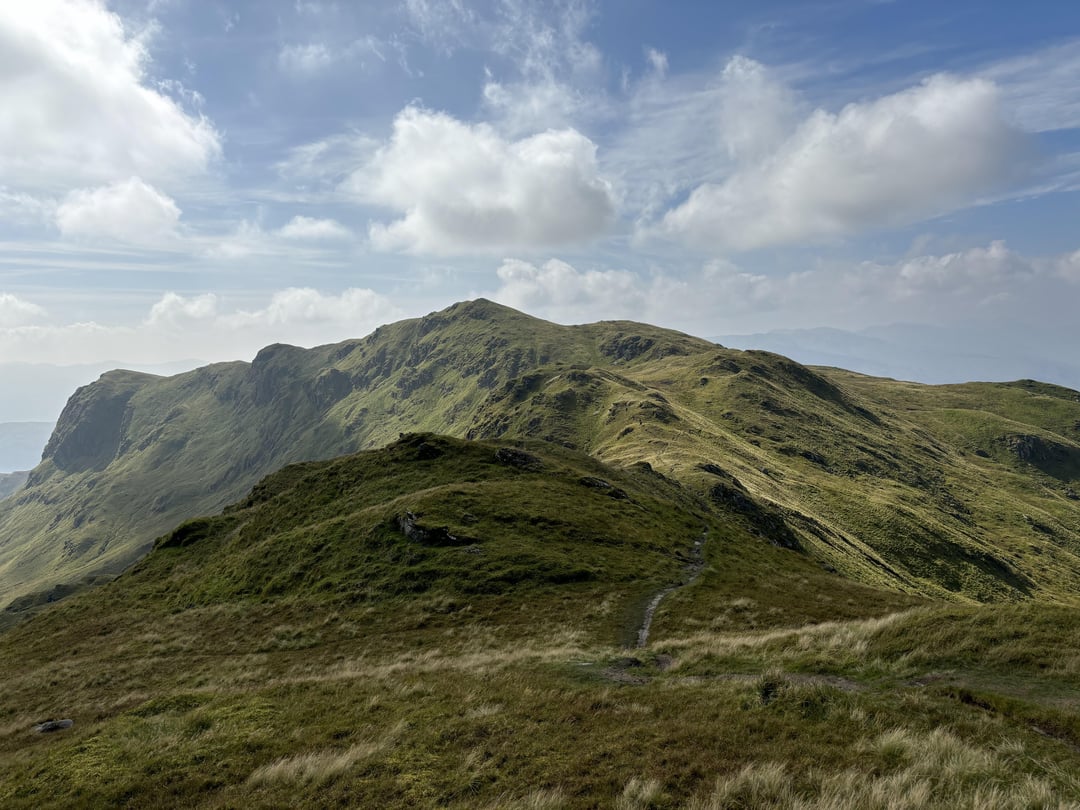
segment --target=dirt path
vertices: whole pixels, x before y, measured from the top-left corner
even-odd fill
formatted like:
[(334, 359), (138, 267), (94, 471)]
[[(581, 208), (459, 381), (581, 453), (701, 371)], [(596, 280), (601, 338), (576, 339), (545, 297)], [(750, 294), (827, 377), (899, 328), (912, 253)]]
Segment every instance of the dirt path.
[(636, 648), (646, 647), (651, 626), (656, 610), (664, 598), (675, 591), (691, 584), (697, 579), (704, 567), (703, 548), (708, 536), (707, 527), (694, 543), (690, 551), (690, 560), (684, 568), (684, 574), (679, 582), (667, 587), (654, 595), (647, 605), (644, 614), (642, 624), (638, 630)]

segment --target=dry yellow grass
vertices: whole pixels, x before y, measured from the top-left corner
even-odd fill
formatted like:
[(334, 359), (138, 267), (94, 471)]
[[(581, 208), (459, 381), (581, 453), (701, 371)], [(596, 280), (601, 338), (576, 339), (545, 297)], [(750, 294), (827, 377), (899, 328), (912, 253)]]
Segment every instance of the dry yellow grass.
[(349, 770), (354, 764), (384, 751), (393, 745), (401, 731), (401, 723), (378, 739), (355, 744), (344, 750), (331, 749), (311, 752), (285, 757), (258, 768), (248, 778), (248, 785), (259, 786), (285, 782), (290, 783), (319, 784), (330, 780)]
[(1006, 741), (994, 751), (970, 746), (943, 728), (924, 734), (896, 728), (858, 744), (895, 765), (885, 773), (868, 773), (854, 769), (832, 774), (812, 774), (800, 784), (784, 763), (774, 762), (747, 765), (736, 774), (718, 779), (711, 795), (690, 802), (686, 810), (729, 810), (765, 807), (781, 810), (980, 810), (1064, 810), (1080, 807), (1077, 802), (1059, 798), (1046, 780), (1028, 777), (1018, 781), (1002, 779), (1010, 757), (1022, 755), (1023, 747)]

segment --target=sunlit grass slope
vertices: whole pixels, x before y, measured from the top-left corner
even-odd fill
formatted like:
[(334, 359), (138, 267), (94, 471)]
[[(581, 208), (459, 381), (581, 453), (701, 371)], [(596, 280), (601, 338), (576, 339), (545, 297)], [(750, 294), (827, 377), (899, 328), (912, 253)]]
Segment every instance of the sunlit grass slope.
[[(412, 433), (377, 451), (284, 468), (219, 515), (192, 520), (159, 538), (151, 554), (113, 582), (64, 601), (0, 636), (0, 807), (420, 807), (425, 808), (1072, 807), (1080, 800), (1079, 624), (1074, 609), (1035, 602), (986, 606), (938, 605), (831, 574), (803, 551), (778, 547), (761, 534), (770, 516), (751, 513), (736, 500), (704, 497), (643, 465), (619, 468), (547, 442), (467, 441)], [(631, 646), (651, 595), (676, 585), (657, 611), (647, 648)], [(47, 736), (31, 733), (34, 723), (71, 717), (74, 727)]]
[(0, 604), (22, 609), (66, 592), (88, 577), (118, 573), (182, 520), (217, 510), (244, 495), (259, 478), (291, 462), (324, 458), (386, 444), (403, 431), (428, 430), (464, 438), (533, 439), (576, 448), (623, 468), (643, 461), (705, 499), (741, 511), (748, 528), (780, 545), (799, 545), (811, 558), (851, 579), (961, 603), (1026, 600), (1073, 601), (1080, 584), (1080, 393), (1032, 382), (932, 387), (871, 378), (833, 369), (811, 369), (771, 353), (730, 350), (671, 331), (625, 321), (562, 327), (480, 300), (381, 328), (367, 338), (309, 350), (271, 345), (251, 363), (220, 364), (166, 379), (116, 371), (75, 394), (28, 486), (0, 505)]

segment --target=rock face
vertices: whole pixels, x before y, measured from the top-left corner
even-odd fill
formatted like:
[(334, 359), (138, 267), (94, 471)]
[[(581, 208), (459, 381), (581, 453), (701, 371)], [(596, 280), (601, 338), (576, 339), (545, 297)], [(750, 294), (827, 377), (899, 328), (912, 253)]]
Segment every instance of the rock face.
[(797, 536), (787, 524), (779, 511), (769, 506), (758, 503), (747, 491), (740, 481), (712, 462), (699, 465), (700, 470), (722, 479), (709, 488), (708, 496), (716, 503), (727, 507), (745, 516), (752, 532), (762, 537), (778, 547), (794, 550), (802, 550), (802, 545)]
[(1009, 452), (1021, 461), (1031, 465), (1050, 475), (1061, 478), (1071, 478), (1070, 473), (1080, 469), (1080, 448), (1032, 434), (1009, 434), (999, 440)]
[(134, 394), (143, 386), (160, 378), (152, 375), (126, 371), (113, 371), (104, 375), (95, 383), (79, 388), (69, 400), (43, 453), (43, 459), (50, 459), (57, 468), (69, 473), (103, 469), (114, 459), (121, 444), (127, 405)]

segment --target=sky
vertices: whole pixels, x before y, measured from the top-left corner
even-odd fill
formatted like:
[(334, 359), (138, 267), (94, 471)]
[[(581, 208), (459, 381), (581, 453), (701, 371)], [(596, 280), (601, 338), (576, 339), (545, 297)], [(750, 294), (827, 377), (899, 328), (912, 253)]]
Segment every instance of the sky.
[(150, 364), (247, 359), (272, 341), (311, 345), (367, 335), (375, 326), (482, 296), (564, 324), (627, 317), (704, 336), (820, 328), (859, 330), (892, 324), (984, 334), (1037, 346), (1080, 346), (1080, 4), (1061, 2), (829, 0), (734, 2), (695, 0), (485, 0), (36, 0), (0, 3), (0, 362)]

